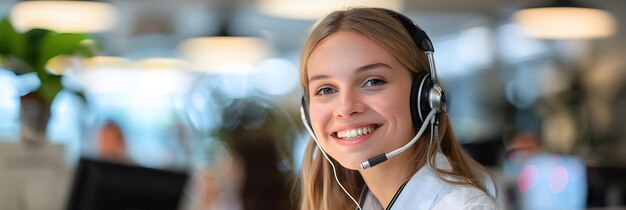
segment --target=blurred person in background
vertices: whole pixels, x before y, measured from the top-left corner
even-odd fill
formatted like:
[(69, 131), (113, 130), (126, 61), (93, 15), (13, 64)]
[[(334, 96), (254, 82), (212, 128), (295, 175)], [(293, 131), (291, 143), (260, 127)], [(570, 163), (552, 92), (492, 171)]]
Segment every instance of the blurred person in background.
[[(453, 133), (445, 108), (431, 106), (421, 119), (413, 115), (417, 112), (414, 108), (422, 110), (422, 103), (412, 103), (413, 94), (421, 94), (416, 97), (427, 99), (421, 88), (414, 93), (411, 88), (428, 78), (431, 69), (421, 41), (417, 45), (411, 36), (420, 31), (411, 25), (411, 20), (396, 12), (378, 8), (353, 8), (334, 12), (319, 21), (310, 34), (301, 56), (301, 81), (305, 94), (302, 105), (304, 124), (313, 128), (309, 130), (315, 142), (310, 140), (305, 152), (301, 174), (301, 197), (300, 208), (308, 210), (365, 209), (499, 209), (493, 184), (482, 166), (464, 152)], [(399, 148), (407, 149), (388, 159), (386, 155)], [(428, 125), (436, 131), (423, 133)], [(379, 160), (385, 161), (373, 167)]]
[(240, 194), (244, 210), (285, 210), (289, 209), (290, 201), (288, 193), (290, 189), (288, 179), (285, 171), (280, 169), (281, 163), (281, 157), (275, 140), (271, 136), (261, 131), (246, 131), (242, 129), (234, 132), (234, 136), (232, 140), (228, 142), (232, 149), (235, 157), (234, 163), (239, 164), (243, 172), (243, 176)]
[(540, 141), (536, 134), (530, 131), (523, 131), (516, 134), (508, 143), (506, 150), (507, 157), (509, 161), (518, 162), (523, 162), (531, 156), (539, 151), (540, 147)]
[(540, 140), (535, 132), (526, 130), (521, 130), (514, 133), (512, 137), (506, 138), (505, 137), (506, 147), (503, 159), (503, 169), (505, 182), (507, 193), (506, 191), (509, 208), (519, 208), (521, 192), (519, 192), (518, 183), (522, 169), (528, 160), (534, 155), (540, 152)]
[[(273, 133), (275, 127), (280, 124), (277, 120), (285, 120), (277, 116), (271, 116), (273, 112), (268, 109), (279, 109), (275, 107), (266, 107), (264, 102), (253, 99), (238, 99), (229, 105), (223, 116), (225, 122), (219, 135), (221, 140), (208, 140), (208, 151), (204, 152), (205, 158), (210, 160), (204, 169), (200, 169), (199, 178), (200, 183), (195, 187), (200, 196), (200, 200), (191, 202), (194, 209), (255, 210), (281, 210), (294, 209), (289, 192), (292, 188), (293, 179), (284, 158), (278, 138)], [(280, 127), (281, 135), (290, 128)]]
[(119, 124), (112, 120), (106, 120), (97, 132), (96, 135), (96, 143), (95, 141), (96, 152), (99, 158), (110, 161), (123, 162), (130, 162), (130, 158), (127, 152), (126, 144), (126, 140), (122, 129)]

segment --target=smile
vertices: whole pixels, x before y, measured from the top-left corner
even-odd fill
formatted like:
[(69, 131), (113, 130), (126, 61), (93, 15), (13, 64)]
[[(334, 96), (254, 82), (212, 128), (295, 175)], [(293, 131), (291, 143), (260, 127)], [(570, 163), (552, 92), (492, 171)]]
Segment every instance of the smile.
[(371, 133), (379, 127), (378, 125), (371, 125), (367, 126), (358, 128), (342, 130), (335, 133), (333, 133), (333, 135), (340, 139), (345, 140), (352, 140), (357, 139), (357, 138)]

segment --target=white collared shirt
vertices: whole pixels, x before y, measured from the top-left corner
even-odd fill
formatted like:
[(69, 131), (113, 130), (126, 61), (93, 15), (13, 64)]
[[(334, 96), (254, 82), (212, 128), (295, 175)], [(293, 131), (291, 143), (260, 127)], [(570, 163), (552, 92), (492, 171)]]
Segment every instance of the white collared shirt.
[[(436, 175), (430, 167), (425, 165), (418, 170), (406, 184), (391, 207), (392, 210), (424, 209), (433, 210), (463, 209), (465, 210), (502, 209), (492, 196), (477, 188), (471, 186), (450, 184), (443, 181)], [(362, 210), (383, 210), (382, 206), (371, 192), (367, 192), (364, 202), (362, 204)], [(445, 170), (451, 170), (452, 168), (446, 157), (440, 153), (436, 153), (435, 167)]]

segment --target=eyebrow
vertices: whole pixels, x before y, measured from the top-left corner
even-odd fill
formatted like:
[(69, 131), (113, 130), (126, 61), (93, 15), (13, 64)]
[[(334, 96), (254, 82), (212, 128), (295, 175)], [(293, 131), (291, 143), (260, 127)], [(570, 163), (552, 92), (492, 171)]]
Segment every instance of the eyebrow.
[[(388, 65), (384, 63), (374, 63), (366, 65), (359, 67), (360, 68), (356, 69), (356, 73), (359, 73), (378, 68), (382, 67), (383, 68), (390, 69), (392, 68)], [(313, 81), (317, 80), (326, 79), (330, 77), (329, 75), (315, 75), (317, 76), (310, 77), (308, 81), (309, 81), (310, 84)]]

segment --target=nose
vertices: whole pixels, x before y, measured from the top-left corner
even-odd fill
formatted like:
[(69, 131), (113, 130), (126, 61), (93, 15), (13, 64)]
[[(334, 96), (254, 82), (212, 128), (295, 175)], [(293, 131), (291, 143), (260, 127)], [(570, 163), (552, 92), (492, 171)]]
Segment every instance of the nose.
[(358, 94), (350, 91), (344, 91), (339, 97), (337, 101), (338, 105), (334, 112), (334, 116), (338, 118), (348, 118), (352, 116), (356, 115), (365, 111), (365, 105)]

